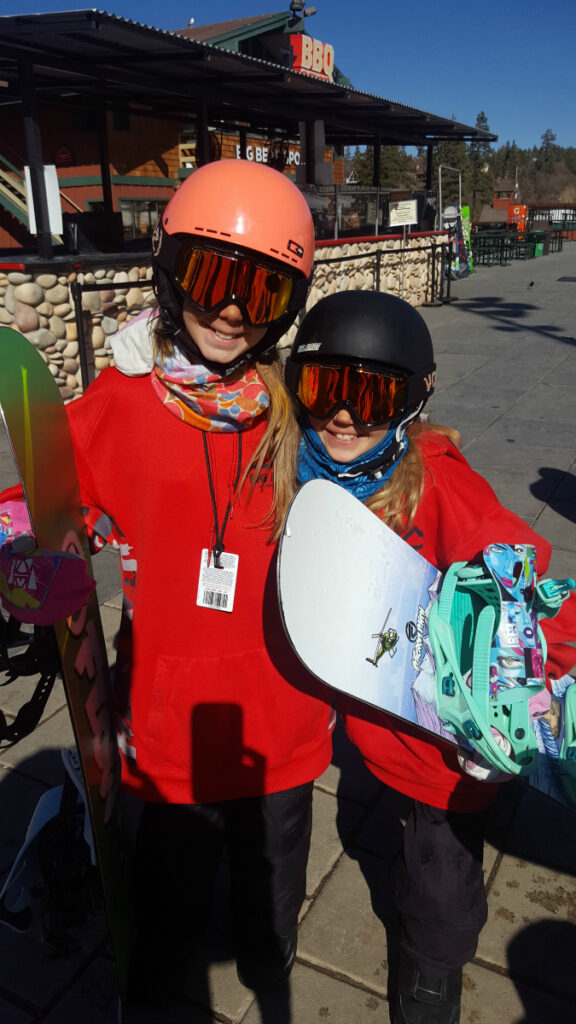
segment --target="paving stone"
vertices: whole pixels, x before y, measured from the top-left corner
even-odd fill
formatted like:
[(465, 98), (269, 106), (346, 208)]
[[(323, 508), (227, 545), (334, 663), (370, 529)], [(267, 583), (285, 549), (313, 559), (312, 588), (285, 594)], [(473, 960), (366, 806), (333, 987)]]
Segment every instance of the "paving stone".
[[(36, 753), (46, 751), (54, 751), (58, 752), (63, 748), (76, 746), (68, 708), (64, 706), (49, 718), (43, 718), (33, 733), (22, 739), (19, 743), (2, 754), (2, 763), (10, 767), (18, 767), (21, 762), (31, 757)], [(58, 758), (46, 763), (47, 771), (44, 781), (51, 785), (58, 785), (61, 781), (61, 771)]]
[(554, 547), (565, 550), (576, 551), (576, 502), (554, 502), (554, 506), (545, 508), (538, 518), (537, 528), (550, 542)]
[[(11, 721), (25, 702), (31, 699), (40, 676), (21, 676), (7, 683), (0, 688), (0, 706)], [(66, 706), (66, 697), (61, 679), (57, 677), (45, 707), (41, 720), (44, 721)]]
[(364, 816), (364, 809), (356, 803), (336, 798), (319, 790), (314, 791), (312, 840), (307, 875), (307, 896), (311, 898), (331, 871), (349, 840), (352, 833)]
[[(226, 961), (198, 962), (191, 973), (189, 984), (186, 988), (185, 997), (181, 1002), (196, 1006), (202, 1014), (211, 1011), (223, 1015), (225, 1019), (235, 1022), (242, 1021), (254, 1000), (254, 993), (242, 986), (237, 977), (235, 959)], [(199, 1016), (198, 1021), (203, 1021), (205, 1017)], [(209, 1020), (214, 1019), (210, 1015)]]
[(299, 957), (309, 965), (317, 966), (366, 986), (385, 997), (387, 989), (387, 954), (386, 927), (396, 927), (396, 917), (391, 896), (386, 862), (353, 847), (341, 860), (326, 884), (321, 896), (306, 916), (300, 930)]
[(550, 992), (540, 990), (535, 986), (529, 986), (524, 981), (508, 977), (474, 963), (467, 966), (463, 971), (462, 1024), (568, 1024), (573, 1018), (573, 1005)]
[(570, 463), (573, 459), (576, 439), (576, 422), (573, 430), (568, 429), (568, 424), (559, 431), (558, 424), (547, 418), (539, 420), (520, 417), (517, 405), (501, 417), (497, 423), (487, 428), (483, 436), (483, 442), (492, 444), (496, 454), (500, 448), (509, 449), (512, 454), (516, 453), (518, 460), (522, 459), (522, 467), (529, 467), (533, 462), (533, 454), (536, 448), (549, 448), (551, 453), (555, 453), (557, 449), (568, 449)]
[(553, 368), (549, 368), (543, 373), (542, 381), (552, 385), (569, 388), (572, 393), (576, 384), (576, 357), (572, 352), (563, 361)]
[(505, 854), (501, 861), (488, 898), (489, 917), (480, 937), (478, 956), (483, 962), (505, 968), (513, 957), (516, 971), (521, 969), (523, 977), (535, 987), (545, 988), (562, 998), (576, 1002), (576, 976), (568, 967), (575, 962), (576, 950), (576, 878)]
[(574, 465), (572, 463), (568, 470), (552, 465), (541, 465), (537, 467), (537, 475), (529, 486), (532, 494), (545, 502), (576, 502), (576, 477), (570, 470)]
[[(496, 425), (496, 429), (492, 427), (470, 445), (464, 453), (466, 457), (477, 471), (484, 475), (492, 469), (523, 474), (526, 488), (534, 480), (538, 480), (538, 467), (549, 464), (553, 456), (556, 467), (565, 472), (570, 468), (573, 457), (573, 448), (539, 444), (537, 439), (533, 439), (531, 444), (506, 443), (504, 439), (507, 435), (505, 422), (502, 418)], [(491, 432), (500, 433), (500, 443), (496, 444)]]
[(576, 476), (573, 465), (571, 468), (571, 472), (564, 474), (558, 488), (554, 493), (554, 499), (563, 502), (576, 502)]
[(242, 1024), (318, 1024), (324, 1020), (332, 1024), (349, 1024), (353, 1021), (363, 1024), (384, 1024), (388, 1019), (387, 1002), (375, 993), (350, 985), (345, 981), (297, 964), (292, 973), (287, 991), (280, 995), (271, 995), (252, 1005)]
[(464, 377), (468, 377), (476, 372), (486, 361), (486, 355), (476, 351), (461, 351), (450, 349), (437, 355), (438, 382), (436, 387), (434, 399), (453, 384)]
[(549, 566), (546, 575), (553, 578), (563, 578), (568, 577), (576, 580), (576, 552), (572, 551), (568, 551), (558, 548), (553, 550)]
[(573, 392), (569, 389), (548, 383), (540, 383), (535, 386), (530, 393), (524, 396), (515, 406), (514, 413), (521, 418), (524, 416), (529, 419), (535, 424), (540, 420), (548, 420), (558, 424), (563, 423), (568, 425), (573, 422), (574, 400)]
[(114, 609), (121, 610), (122, 608), (123, 596), (122, 591), (118, 591), (105, 601), (105, 603), (100, 607), (109, 607)]
[(117, 647), (117, 635), (120, 623), (120, 611), (108, 602), (99, 606), (106, 645), (106, 650), (109, 667), (113, 667), (116, 661)]
[(121, 590), (121, 576), (119, 554), (111, 546), (107, 546), (92, 558), (92, 565), (97, 585), (98, 599), (100, 603), (104, 602)]

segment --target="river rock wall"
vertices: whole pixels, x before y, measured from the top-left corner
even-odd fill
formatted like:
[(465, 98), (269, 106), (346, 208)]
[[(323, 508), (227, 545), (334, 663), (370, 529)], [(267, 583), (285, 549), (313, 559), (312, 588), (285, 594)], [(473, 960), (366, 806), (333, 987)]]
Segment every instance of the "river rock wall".
[[(79, 351), (79, 333), (71, 286), (76, 281), (82, 285), (100, 285), (98, 290), (81, 291), (83, 333), (87, 350), (87, 361), (96, 373), (113, 363), (109, 339), (126, 323), (155, 302), (151, 282), (152, 270), (146, 257), (133, 265), (115, 263), (112, 256), (105, 266), (97, 266), (87, 270), (79, 270), (72, 264), (54, 263), (54, 271), (0, 269), (0, 325), (14, 328), (23, 334), (35, 345), (56, 380), (64, 400), (71, 400), (83, 391)], [(376, 289), (399, 295), (417, 307), (431, 298), (433, 275), (438, 288), (442, 261), (440, 244), (447, 236), (410, 238), (405, 249), (402, 239), (385, 239), (337, 243), (317, 248), (313, 280), (306, 306), (308, 310), (324, 296), (343, 290)], [(281, 348), (289, 347), (304, 312), (281, 340)]]

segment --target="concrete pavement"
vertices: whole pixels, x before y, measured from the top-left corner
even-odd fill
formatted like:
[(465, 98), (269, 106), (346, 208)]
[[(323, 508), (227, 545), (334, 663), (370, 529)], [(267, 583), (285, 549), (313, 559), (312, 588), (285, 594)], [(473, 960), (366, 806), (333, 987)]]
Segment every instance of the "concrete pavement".
[[(564, 252), (503, 268), (480, 268), (470, 279), (453, 285), (454, 303), (422, 310), (433, 334), (439, 369), (438, 391), (429, 405), (433, 420), (461, 429), (465, 456), (490, 482), (502, 500), (553, 543), (552, 574), (576, 576), (576, 419), (573, 408), (576, 379), (576, 245), (567, 244)], [(206, 1024), (215, 1020), (233, 1024), (384, 1024), (388, 1021), (387, 966), (394, 949), (395, 922), (387, 881), (387, 866), (400, 840), (404, 801), (369, 775), (353, 748), (338, 734), (333, 764), (316, 785), (312, 850), (297, 962), (286, 991), (259, 1003), (236, 979), (226, 901), (226, 872), (222, 873), (219, 902), (204, 962), (197, 964), (189, 985), (189, 998), (169, 1013), (142, 1015), (142, 1024)], [(487, 840), (485, 864), (490, 914), (474, 961), (465, 971), (462, 1024), (566, 1024), (576, 1017), (576, 816), (514, 784), (504, 788)], [(65, 959), (54, 959), (35, 934), (19, 935), (0, 924), (0, 1021), (4, 1024), (107, 1024), (115, 1020), (115, 998), (104, 921), (97, 916), (77, 931), (78, 948)], [(0, 885), (19, 847), (34, 806), (46, 788), (60, 782), (59, 748), (73, 743), (63, 692), (57, 685), (38, 730), (11, 750), (0, 751)], [(107, 550), (98, 556), (99, 594), (107, 639), (112, 652), (120, 605), (117, 557)], [(0, 704), (10, 719), (23, 701), (31, 683), (20, 681), (0, 691)], [(14, 481), (4, 436), (0, 436), (0, 488)]]

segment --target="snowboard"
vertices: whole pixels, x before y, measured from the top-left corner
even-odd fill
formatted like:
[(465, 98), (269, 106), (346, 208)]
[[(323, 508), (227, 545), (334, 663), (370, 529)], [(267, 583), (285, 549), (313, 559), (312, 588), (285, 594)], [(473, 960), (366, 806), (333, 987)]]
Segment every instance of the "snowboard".
[[(121, 996), (125, 995), (132, 938), (130, 899), (130, 847), (120, 788), (121, 766), (115, 731), (111, 683), (96, 590), (92, 591), (85, 605), (76, 614), (54, 626), (60, 656), (62, 677), (74, 732), (91, 824), (97, 863)], [(43, 359), (28, 340), (14, 330), (2, 327), (0, 331), (0, 410), (23, 489), (29, 516), (39, 549), (74, 552), (86, 560), (88, 572), (92, 575), (88, 540), (84, 524), (73, 448), (66, 412), (55, 381)]]
[(470, 272), (471, 274), (474, 270), (471, 237), (471, 219), (470, 208), (467, 206), (463, 206), (461, 213), (462, 229), (464, 244), (468, 262), (470, 267)]
[(471, 250), (469, 242), (466, 238), (463, 223), (463, 212), (458, 205), (450, 204), (444, 210), (442, 221), (443, 229), (449, 231), (451, 235), (449, 253), (450, 264), (447, 270), (452, 280), (458, 280), (468, 277), (472, 273)]
[[(437, 614), (447, 600), (448, 574), (444, 575), (341, 486), (323, 479), (305, 483), (293, 500), (286, 519), (278, 556), (278, 593), (284, 627), (293, 649), (306, 668), (326, 685), (429, 732), (445, 742), (458, 745), (472, 774), (483, 777), (476, 764), (475, 722), (466, 703), (467, 685), (462, 686), (463, 706), (451, 713), (454, 680), (443, 653), (450, 650), (443, 618)], [(518, 753), (518, 778), (568, 807), (576, 807), (576, 682), (569, 676), (554, 682), (551, 695), (544, 685), (542, 652), (535, 641), (537, 626), (534, 612), (528, 614), (519, 603), (503, 602), (504, 631), (512, 648), (494, 646), (490, 654), (468, 653), (479, 679), (485, 675), (486, 705), (497, 695), (492, 713), (509, 716)], [(473, 588), (480, 568), (460, 571), (466, 589), (468, 576)], [(491, 545), (495, 559), (504, 558), (507, 545)], [(516, 647), (521, 616), (522, 650)], [(490, 589), (490, 579), (481, 578), (479, 586)], [(485, 731), (492, 742), (491, 718)], [(504, 709), (497, 703), (501, 696), (506, 702)], [(526, 737), (518, 740), (525, 724)]]

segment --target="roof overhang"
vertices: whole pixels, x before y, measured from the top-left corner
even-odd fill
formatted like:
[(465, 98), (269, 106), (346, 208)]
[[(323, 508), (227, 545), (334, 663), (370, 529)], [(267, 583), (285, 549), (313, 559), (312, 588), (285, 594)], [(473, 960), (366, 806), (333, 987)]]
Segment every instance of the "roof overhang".
[(298, 131), (298, 121), (323, 120), (327, 144), (338, 146), (371, 145), (378, 136), (383, 144), (402, 146), (425, 146), (440, 140), (497, 140), (494, 134), (350, 88), (334, 85), (274, 64), (232, 52), (95, 10), (69, 12), (0, 17), (0, 106), (20, 101), (21, 63), (33, 66), (37, 102), (129, 109), (132, 113), (194, 121), (201, 107), (210, 123), (229, 125), (240, 123), (253, 130), (271, 133), (279, 129), (294, 137)]

